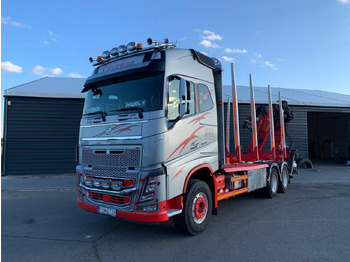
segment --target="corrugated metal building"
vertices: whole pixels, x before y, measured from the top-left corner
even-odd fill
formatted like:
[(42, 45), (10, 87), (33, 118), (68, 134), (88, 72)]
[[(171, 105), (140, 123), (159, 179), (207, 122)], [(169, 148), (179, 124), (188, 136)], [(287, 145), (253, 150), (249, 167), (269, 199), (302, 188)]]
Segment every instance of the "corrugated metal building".
[[(328, 160), (334, 158), (334, 152), (337, 146), (339, 152), (339, 156), (344, 159), (350, 159), (350, 96), (346, 95), (316, 90), (293, 89), (279, 88), (271, 88), (272, 94), (272, 100), (277, 103), (279, 91), (282, 95), (282, 100), (286, 100), (294, 113), (295, 117), (287, 126), (288, 136), (286, 140), (288, 145), (293, 144), (293, 148), (298, 149), (299, 156), (304, 158)], [(242, 127), (245, 120), (250, 117), (250, 88), (243, 86), (237, 86), (239, 109), (240, 127)], [(267, 87), (254, 87), (256, 105), (267, 105), (268, 97)], [(251, 137), (251, 131), (240, 128), (242, 151), (246, 150), (249, 144)], [(226, 102), (229, 98), (232, 102), (232, 90), (231, 86), (224, 86), (224, 98)], [(231, 146), (234, 142), (232, 135), (230, 140)], [(232, 104), (231, 106), (231, 117), (232, 115)], [(226, 106), (225, 108), (225, 118), (226, 116)], [(269, 146), (269, 141), (265, 144)]]
[[(84, 96), (81, 92), (85, 79), (63, 78), (51, 78), (47, 77), (9, 89), (4, 92), (5, 101), (4, 124), (4, 144), (2, 174), (9, 175), (50, 174), (71, 173), (75, 171), (75, 147), (78, 142), (79, 124), (83, 108)], [(283, 100), (287, 100), (295, 115), (294, 120), (288, 124), (288, 132), (293, 141), (294, 148), (297, 148), (302, 157), (329, 159), (333, 157), (334, 149), (338, 147), (340, 156), (349, 157), (348, 147), (350, 146), (350, 96), (322, 91), (272, 88), (273, 101), (277, 102), (278, 92), (282, 93)], [(250, 100), (249, 87), (238, 86), (239, 114), (241, 128), (245, 120), (251, 115), (249, 106)], [(267, 98), (267, 87), (255, 87), (255, 94), (256, 104), (266, 104)], [(250, 141), (250, 131), (241, 129), (241, 142), (244, 152)], [(224, 94), (225, 102), (230, 97), (232, 102), (231, 86), (224, 86)], [(233, 136), (231, 136), (231, 146), (233, 143)]]
[(77, 142), (78, 144), (79, 125), (83, 108), (84, 96), (80, 92), (86, 79), (58, 78), (51, 78), (47, 77), (9, 89), (4, 91), (4, 141), (2, 171), (3, 175), (53, 174), (73, 173), (76, 165), (75, 156)]

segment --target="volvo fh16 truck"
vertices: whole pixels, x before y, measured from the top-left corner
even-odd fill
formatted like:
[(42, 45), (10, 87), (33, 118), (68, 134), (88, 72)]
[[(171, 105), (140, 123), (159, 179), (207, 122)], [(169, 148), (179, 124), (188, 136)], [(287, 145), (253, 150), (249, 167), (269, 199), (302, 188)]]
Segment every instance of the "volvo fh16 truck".
[[(224, 127), (224, 107), (222, 91), (222, 68), (219, 60), (207, 56), (192, 49), (179, 49), (173, 42), (148, 40), (149, 46), (145, 48), (140, 44), (134, 42), (103, 52), (102, 56), (89, 59), (94, 67), (93, 74), (87, 79), (82, 92), (86, 92), (86, 96), (79, 137), (77, 176), (78, 206), (86, 210), (132, 221), (148, 222), (152, 223), (166, 221), (172, 217), (175, 225), (179, 230), (195, 236), (206, 228), (212, 214), (216, 214), (219, 201), (244, 193), (262, 189), (269, 198), (275, 196), (278, 191), (286, 192), (295, 164), (295, 152), (286, 148), (284, 130), (284, 109), (281, 98), (278, 104), (272, 104), (269, 88), (269, 107), (264, 118), (264, 126), (256, 117), (253, 87), (251, 78), (251, 122), (252, 142), (244, 153), (240, 146), (237, 97), (232, 64), (233, 116), (231, 120), (228, 102), (227, 126)], [(228, 125), (233, 123), (234, 149), (230, 152)], [(263, 151), (263, 145), (267, 140), (260, 138), (261, 128), (270, 138), (270, 149)]]

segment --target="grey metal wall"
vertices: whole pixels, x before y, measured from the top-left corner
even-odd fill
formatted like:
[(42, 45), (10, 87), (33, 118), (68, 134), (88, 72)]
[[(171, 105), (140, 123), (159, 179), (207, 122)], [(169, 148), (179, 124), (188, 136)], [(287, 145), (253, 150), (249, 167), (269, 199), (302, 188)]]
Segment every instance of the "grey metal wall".
[(3, 174), (10, 175), (45, 174), (74, 173), (76, 164), (75, 158), (76, 146), (78, 142), (79, 130), (79, 126), (83, 107), (84, 99), (78, 99), (44, 98), (24, 97), (6, 97), (5, 101), (4, 146), (4, 164)]

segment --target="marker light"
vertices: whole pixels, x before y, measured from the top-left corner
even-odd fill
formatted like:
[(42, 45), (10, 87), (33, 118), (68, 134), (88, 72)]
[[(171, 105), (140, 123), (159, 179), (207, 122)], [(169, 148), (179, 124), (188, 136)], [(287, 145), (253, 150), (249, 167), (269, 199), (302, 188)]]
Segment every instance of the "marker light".
[(122, 54), (126, 52), (127, 50), (125, 45), (120, 45), (118, 48), (118, 53)]
[(118, 49), (119, 48), (115, 47), (111, 49), (110, 54), (113, 56), (118, 56)]
[(103, 59), (108, 59), (110, 56), (110, 52), (108, 51), (104, 51), (102, 54)]
[(103, 61), (103, 57), (102, 56), (98, 56), (97, 58), (97, 62), (102, 62)]
[(130, 52), (135, 50), (136, 48), (136, 43), (135, 42), (132, 42), (128, 43), (127, 47), (127, 51), (131, 51)]
[(141, 43), (137, 43), (136, 45), (136, 49), (139, 50), (140, 50), (144, 47), (143, 46)]

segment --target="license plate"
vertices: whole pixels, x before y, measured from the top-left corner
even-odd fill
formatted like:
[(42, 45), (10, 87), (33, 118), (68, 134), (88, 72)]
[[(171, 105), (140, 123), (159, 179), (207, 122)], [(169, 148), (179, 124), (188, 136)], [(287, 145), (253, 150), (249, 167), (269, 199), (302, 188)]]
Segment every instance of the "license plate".
[(98, 213), (112, 216), (116, 217), (116, 210), (111, 208), (109, 208), (98, 206)]

